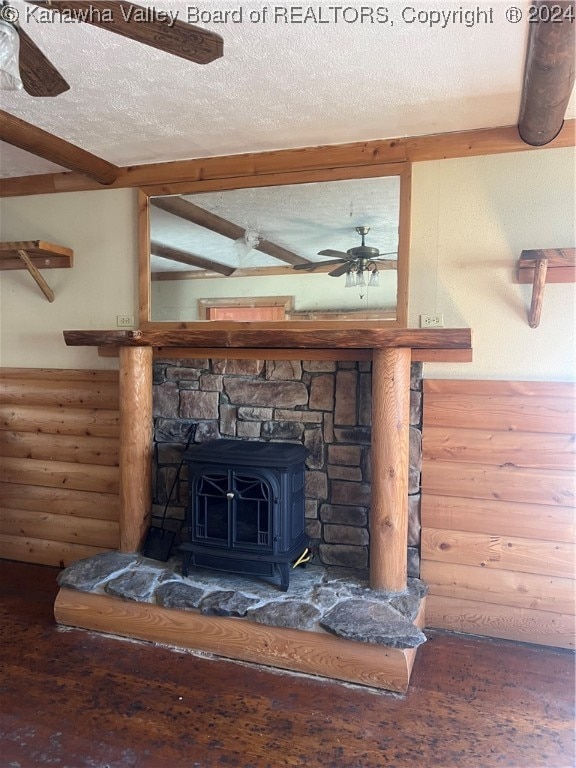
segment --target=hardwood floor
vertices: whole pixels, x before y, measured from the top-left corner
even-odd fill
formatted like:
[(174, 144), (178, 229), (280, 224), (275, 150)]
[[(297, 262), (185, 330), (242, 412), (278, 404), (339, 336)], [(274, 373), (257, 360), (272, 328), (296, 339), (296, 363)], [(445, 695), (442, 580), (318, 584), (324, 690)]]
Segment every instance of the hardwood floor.
[(76, 630), (59, 630), (52, 617), (57, 569), (0, 560), (0, 592), (2, 596), (2, 670), (0, 674), (0, 765), (4, 768), (33, 768), (40, 765), (67, 768), (274, 768), (285, 766), (316, 768), (489, 768), (496, 765), (517, 768), (570, 768), (573, 764), (574, 655), (569, 652), (435, 633), (419, 651), (408, 695), (404, 698), (182, 653), (143, 643), (135, 643)]

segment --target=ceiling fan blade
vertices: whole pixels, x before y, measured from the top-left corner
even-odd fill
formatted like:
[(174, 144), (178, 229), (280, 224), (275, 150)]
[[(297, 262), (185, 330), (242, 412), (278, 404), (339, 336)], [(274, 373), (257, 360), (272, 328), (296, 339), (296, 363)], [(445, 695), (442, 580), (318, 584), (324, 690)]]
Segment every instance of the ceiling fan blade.
[(391, 255), (397, 255), (397, 252), (387, 252), (385, 253), (379, 253), (379, 255), (378, 256), (371, 259), (372, 260), (383, 258), (383, 257)]
[(330, 276), (338, 277), (344, 274), (348, 271), (350, 267), (350, 263), (348, 262), (341, 265), (327, 274)]
[(70, 86), (33, 40), (27, 35), (21, 27), (16, 27), (20, 40), (19, 64), (20, 74), (25, 91), (30, 95), (36, 97), (55, 97), (68, 90)]
[(327, 264), (332, 265), (338, 264), (340, 261), (344, 261), (349, 262), (349, 258), (345, 259), (341, 259), (326, 261), (314, 262), (293, 265), (293, 269), (313, 271), (316, 268)]
[(83, 0), (28, 0), (32, 4), (64, 14), (68, 17), (96, 26), (193, 62), (201, 64), (209, 63), (223, 55), (223, 38), (215, 33), (174, 18), (166, 12), (117, 0), (91, 0), (90, 4)]
[(330, 249), (326, 249), (319, 252), (318, 251), (318, 255), (331, 256), (339, 258), (344, 258), (349, 259), (350, 255), (344, 252)]

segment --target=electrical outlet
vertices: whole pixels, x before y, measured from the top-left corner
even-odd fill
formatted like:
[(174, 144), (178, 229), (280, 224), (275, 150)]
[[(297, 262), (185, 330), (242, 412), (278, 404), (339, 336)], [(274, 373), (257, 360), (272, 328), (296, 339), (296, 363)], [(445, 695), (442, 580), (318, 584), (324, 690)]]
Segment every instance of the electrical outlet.
[(420, 327), (425, 328), (444, 327), (443, 314), (439, 313), (440, 314), (420, 314)]
[(117, 327), (134, 327), (134, 315), (117, 315)]

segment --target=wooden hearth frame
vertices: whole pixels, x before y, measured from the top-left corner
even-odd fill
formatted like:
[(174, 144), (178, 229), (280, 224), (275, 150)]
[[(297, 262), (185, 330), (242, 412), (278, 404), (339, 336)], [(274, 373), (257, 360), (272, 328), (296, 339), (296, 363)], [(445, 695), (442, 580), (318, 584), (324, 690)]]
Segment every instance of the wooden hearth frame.
[(140, 552), (150, 523), (152, 462), (152, 366), (154, 349), (197, 349), (206, 352), (217, 350), (234, 360), (235, 350), (262, 359), (286, 359), (287, 352), (293, 359), (306, 359), (319, 350), (332, 352), (336, 361), (341, 349), (349, 360), (356, 352), (363, 360), (368, 349), (372, 354), (372, 492), (370, 522), (370, 587), (400, 592), (406, 588), (408, 507), (410, 366), (414, 350), (471, 350), (471, 329), (385, 329), (379, 321), (341, 322), (288, 321), (276, 323), (234, 323), (220, 322), (187, 324), (186, 329), (117, 331), (64, 331), (67, 345), (115, 348), (119, 350), (120, 384), (120, 551), (125, 552)]

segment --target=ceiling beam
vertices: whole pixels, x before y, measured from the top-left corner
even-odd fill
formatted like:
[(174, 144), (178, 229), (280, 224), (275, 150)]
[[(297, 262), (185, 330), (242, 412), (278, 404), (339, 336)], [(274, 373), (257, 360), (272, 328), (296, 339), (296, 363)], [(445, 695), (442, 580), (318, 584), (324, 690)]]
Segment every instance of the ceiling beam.
[(0, 109), (0, 140), (57, 164), (70, 169), (86, 176), (103, 185), (110, 185), (117, 179), (120, 173), (120, 168), (72, 144), (14, 116)]
[[(355, 178), (359, 175), (383, 175), (386, 169), (399, 174), (403, 161), (418, 162), (481, 156), (524, 151), (538, 151), (539, 147), (528, 145), (519, 137), (517, 125), (422, 136), (348, 143), (344, 144), (250, 153), (123, 167), (112, 188), (146, 188), (147, 194), (166, 195), (256, 186), (270, 186), (280, 183), (304, 183), (317, 180), (311, 177), (317, 171), (330, 171), (333, 178)], [(101, 185), (78, 173), (53, 173), (1, 179), (0, 197), (10, 197), (103, 189)], [(560, 132), (548, 147), (553, 148), (574, 147), (576, 142), (576, 119), (565, 120)], [(290, 181), (285, 180), (290, 173)]]
[(210, 270), (224, 276), (229, 276), (235, 271), (235, 267), (230, 267), (179, 249), (162, 245), (156, 242), (152, 242), (150, 249), (152, 255), (199, 268), (205, 270)]
[[(151, 205), (235, 241), (244, 237), (246, 229), (210, 212), (180, 197), (169, 197), (165, 198), (151, 199)], [(268, 240), (262, 240), (254, 249), (292, 265), (310, 263), (308, 260)]]
[(522, 97), (518, 126), (519, 134), (523, 141), (532, 146), (543, 146), (549, 144), (558, 134), (562, 128), (568, 102), (574, 85), (575, 73), (575, 12), (573, 0), (541, 0), (528, 9), (536, 18), (536, 23), (530, 24)]

